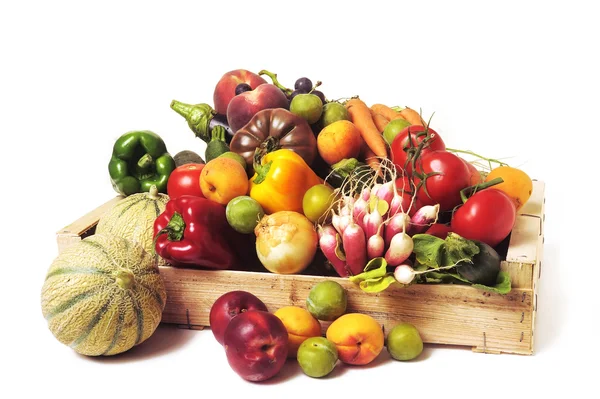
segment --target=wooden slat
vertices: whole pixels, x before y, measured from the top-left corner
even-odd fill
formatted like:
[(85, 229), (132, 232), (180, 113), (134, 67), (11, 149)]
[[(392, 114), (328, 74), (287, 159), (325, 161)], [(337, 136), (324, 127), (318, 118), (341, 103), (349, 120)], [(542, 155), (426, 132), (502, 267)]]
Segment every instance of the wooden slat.
[(532, 265), (536, 263), (537, 253), (537, 246), (536, 248), (537, 239), (543, 230), (543, 218), (544, 194), (544, 183), (539, 181), (534, 181), (532, 195), (525, 205), (520, 209), (516, 219), (515, 225), (512, 230), (511, 237), (506, 259), (509, 262), (513, 262), (528, 263)]
[(59, 252), (63, 250), (72, 244), (78, 241), (92, 228), (96, 226), (101, 216), (110, 209), (124, 197), (121, 196), (116, 196), (116, 197), (106, 202), (97, 208), (89, 212), (74, 222), (57, 231), (57, 241)]
[[(466, 286), (448, 285), (417, 285), (406, 288), (394, 286), (379, 294), (365, 293), (347, 279), (331, 278), (344, 286), (348, 293), (348, 312), (357, 312), (372, 315), (387, 331), (400, 321), (412, 322), (419, 330), (424, 342), (475, 347), (479, 350), (484, 350), (484, 332), (485, 334), (485, 352), (498, 352), (531, 354), (531, 322), (533, 299), (531, 290), (516, 289), (506, 296), (486, 292)], [(166, 307), (163, 313), (163, 322), (189, 326), (193, 328), (200, 326), (209, 326), (209, 314), (211, 306), (219, 296), (234, 289), (241, 289), (251, 292), (262, 300), (270, 311), (289, 305), (305, 307), (305, 302), (312, 286), (324, 278), (316, 276), (285, 276), (267, 273), (181, 269), (170, 267), (161, 267), (160, 271), (164, 279), (168, 295)], [(330, 323), (323, 323), (324, 331)]]

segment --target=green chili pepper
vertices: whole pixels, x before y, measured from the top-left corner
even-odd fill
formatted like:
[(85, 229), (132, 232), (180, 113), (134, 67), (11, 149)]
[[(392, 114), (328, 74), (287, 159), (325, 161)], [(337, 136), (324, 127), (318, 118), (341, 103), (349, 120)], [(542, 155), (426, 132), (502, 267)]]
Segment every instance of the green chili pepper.
[(112, 156), (108, 166), (112, 184), (115, 191), (126, 196), (141, 192), (148, 192), (154, 184), (159, 192), (166, 193), (168, 179), (171, 173), (176, 167), (174, 160), (167, 151), (165, 143), (159, 135), (150, 131), (132, 131), (122, 135), (114, 144)]

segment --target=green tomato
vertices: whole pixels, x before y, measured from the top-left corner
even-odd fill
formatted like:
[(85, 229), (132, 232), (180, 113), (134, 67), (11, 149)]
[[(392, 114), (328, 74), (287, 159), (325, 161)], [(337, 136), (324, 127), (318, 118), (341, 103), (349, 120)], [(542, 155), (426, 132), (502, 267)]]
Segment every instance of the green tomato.
[(327, 217), (325, 216), (329, 210), (331, 210), (333, 204), (336, 198), (334, 190), (330, 187), (324, 184), (317, 184), (306, 191), (302, 203), (304, 215), (313, 223), (320, 222), (324, 222)]

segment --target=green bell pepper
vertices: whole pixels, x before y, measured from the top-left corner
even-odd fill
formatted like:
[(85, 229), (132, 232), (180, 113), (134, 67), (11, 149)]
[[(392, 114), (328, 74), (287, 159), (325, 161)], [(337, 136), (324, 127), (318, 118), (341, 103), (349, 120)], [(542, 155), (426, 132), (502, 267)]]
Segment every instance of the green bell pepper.
[(114, 144), (112, 156), (108, 166), (112, 184), (115, 191), (125, 196), (142, 192), (148, 192), (154, 184), (159, 192), (166, 193), (168, 179), (171, 173), (176, 167), (174, 160), (167, 151), (165, 143), (159, 135), (150, 131), (132, 131), (122, 135)]

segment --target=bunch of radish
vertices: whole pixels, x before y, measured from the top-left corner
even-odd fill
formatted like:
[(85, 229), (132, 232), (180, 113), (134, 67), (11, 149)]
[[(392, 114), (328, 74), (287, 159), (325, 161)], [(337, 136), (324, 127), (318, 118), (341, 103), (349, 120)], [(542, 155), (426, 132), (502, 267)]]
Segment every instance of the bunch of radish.
[[(384, 257), (389, 267), (397, 267), (407, 261), (413, 251), (412, 235), (424, 232), (437, 221), (439, 205), (428, 205), (411, 212), (414, 202), (414, 196), (407, 195), (408, 190), (397, 186), (395, 172), (393, 168), (386, 176), (386, 181), (382, 183), (373, 182), (363, 186), (359, 192), (342, 188), (341, 192), (351, 194), (342, 196), (331, 211), (331, 224), (320, 225), (318, 229), (319, 237), (319, 245), (323, 253), (339, 275), (346, 277), (360, 274), (369, 260), (379, 257)], [(352, 184), (351, 180), (346, 184)]]

